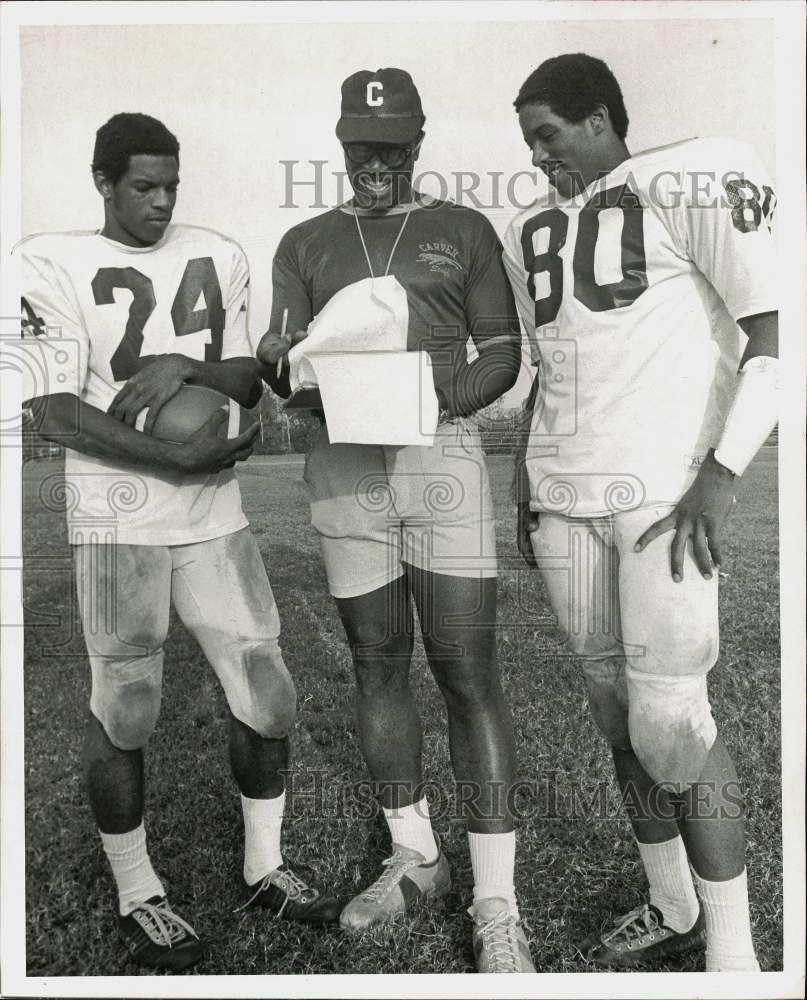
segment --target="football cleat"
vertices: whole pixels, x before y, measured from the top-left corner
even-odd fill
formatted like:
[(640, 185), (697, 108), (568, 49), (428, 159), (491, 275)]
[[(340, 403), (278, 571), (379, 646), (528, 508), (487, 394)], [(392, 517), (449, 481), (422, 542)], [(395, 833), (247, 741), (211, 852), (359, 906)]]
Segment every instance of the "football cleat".
[(450, 871), (445, 855), (441, 851), (434, 862), (426, 864), (421, 853), (398, 844), (393, 844), (393, 854), (382, 862), (384, 870), (378, 879), (346, 905), (340, 917), (340, 926), (351, 932), (365, 931), (400, 914), (408, 912), (421, 902), (443, 896), (450, 888)]
[(165, 897), (154, 896), (139, 904), (126, 915), (118, 917), (119, 932), (134, 960), (141, 965), (161, 970), (180, 971), (195, 963), (201, 957), (203, 950), (197, 934), (189, 924), (172, 911)]
[(664, 925), (662, 911), (650, 904), (643, 904), (619, 919), (612, 928), (593, 938), (588, 939), (579, 949), (585, 959), (598, 965), (629, 967), (679, 954), (705, 945), (706, 937), (704, 917), (701, 909), (692, 928), (681, 934)]
[(251, 887), (252, 895), (238, 910), (242, 910), (249, 906), (256, 906), (270, 910), (279, 918), (315, 924), (323, 924), (335, 922), (339, 916), (342, 904), (335, 896), (321, 895), (318, 890), (309, 885), (285, 863), (268, 873), (261, 882)]
[(506, 899), (496, 897), (477, 900), (468, 911), (474, 922), (472, 941), (478, 973), (532, 973), (536, 971), (530, 956), (528, 944), (521, 923), (511, 911)]

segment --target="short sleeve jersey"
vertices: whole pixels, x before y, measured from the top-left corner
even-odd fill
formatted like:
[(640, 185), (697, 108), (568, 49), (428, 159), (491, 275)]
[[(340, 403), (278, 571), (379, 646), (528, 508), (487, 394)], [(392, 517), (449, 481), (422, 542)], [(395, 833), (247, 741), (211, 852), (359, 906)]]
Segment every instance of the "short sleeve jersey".
[[(427, 350), (431, 356), (436, 389), (451, 383), (459, 370), (467, 364), (466, 346), (469, 336), (478, 348), (492, 336), (510, 335), (519, 343), (520, 327), (513, 297), (502, 262), (500, 242), (491, 224), (481, 213), (447, 202), (432, 201), (421, 196), (410, 210), (402, 206), (382, 215), (355, 214), (350, 206), (342, 206), (291, 228), (280, 241), (273, 264), (273, 299), (270, 329), (280, 329), (283, 310), (289, 308), (288, 325), (289, 330), (304, 329), (335, 293), (347, 286), (371, 276), (357, 224), (366, 244), (374, 277), (392, 273), (406, 291), (409, 313), (408, 350)], [(390, 255), (400, 233), (400, 238), (390, 261)]]
[(774, 242), (771, 229), (776, 199), (767, 173), (750, 146), (729, 140), (697, 138), (631, 157), (570, 200), (550, 192), (513, 220), (505, 236), (505, 260), (541, 379), (527, 455), (533, 508), (587, 517), (659, 502), (675, 502), (686, 488), (708, 449), (719, 443), (741, 353), (737, 319), (777, 309)]
[[(158, 243), (145, 249), (127, 246), (91, 232), (34, 235), (15, 249), (21, 260), (23, 335), (70, 343), (63, 363), (48, 385), (24, 386), (24, 398), (58, 392), (70, 392), (104, 412), (122, 386), (151, 356), (176, 352), (201, 361), (213, 362), (253, 354), (248, 340), (246, 316), (249, 276), (245, 255), (236, 243), (207, 229), (172, 224)], [(99, 460), (68, 448), (65, 466), (68, 496), (68, 521), (71, 543), (104, 539), (130, 544), (175, 545), (208, 540), (239, 529), (248, 523), (242, 511), (238, 483), (232, 469), (213, 475), (181, 475)]]

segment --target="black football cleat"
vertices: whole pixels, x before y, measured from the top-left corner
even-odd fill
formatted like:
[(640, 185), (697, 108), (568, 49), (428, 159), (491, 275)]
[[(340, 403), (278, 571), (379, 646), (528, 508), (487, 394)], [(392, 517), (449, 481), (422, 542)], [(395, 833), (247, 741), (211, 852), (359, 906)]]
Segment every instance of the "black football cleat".
[(608, 930), (584, 942), (578, 950), (586, 960), (602, 967), (617, 967), (628, 968), (677, 955), (695, 948), (703, 948), (706, 938), (704, 917), (701, 909), (692, 928), (681, 934), (664, 925), (662, 913), (651, 904), (643, 904), (621, 918)]
[(197, 934), (189, 924), (172, 911), (165, 897), (154, 896), (139, 904), (126, 915), (118, 917), (119, 932), (133, 960), (141, 965), (158, 970), (182, 971), (197, 962), (202, 955), (203, 949)]
[(251, 896), (239, 910), (251, 906), (264, 908), (274, 913), (277, 917), (302, 922), (320, 925), (337, 922), (343, 904), (334, 896), (321, 894), (318, 890), (309, 885), (285, 863), (268, 873), (261, 882), (250, 887)]

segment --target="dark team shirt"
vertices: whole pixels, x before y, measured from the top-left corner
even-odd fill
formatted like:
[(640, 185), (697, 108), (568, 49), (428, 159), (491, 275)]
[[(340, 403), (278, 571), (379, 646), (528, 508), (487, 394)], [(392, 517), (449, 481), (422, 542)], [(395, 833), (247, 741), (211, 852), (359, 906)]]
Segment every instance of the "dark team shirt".
[[(429, 201), (422, 195), (410, 214), (388, 270), (406, 290), (409, 313), (408, 350), (427, 350), (431, 356), (436, 389), (450, 384), (467, 365), (466, 345), (469, 335), (479, 350), (494, 335), (520, 343), (520, 328), (511, 288), (503, 265), (501, 244), (490, 222), (479, 212), (447, 202)], [(273, 262), (273, 299), (270, 330), (280, 331), (284, 308), (289, 310), (287, 330), (304, 330), (334, 294), (346, 286), (371, 276), (357, 227), (357, 218), (350, 206), (342, 206), (291, 228), (281, 239)], [(402, 206), (380, 216), (358, 214), (358, 219), (375, 276), (384, 276), (391, 251), (407, 214)]]

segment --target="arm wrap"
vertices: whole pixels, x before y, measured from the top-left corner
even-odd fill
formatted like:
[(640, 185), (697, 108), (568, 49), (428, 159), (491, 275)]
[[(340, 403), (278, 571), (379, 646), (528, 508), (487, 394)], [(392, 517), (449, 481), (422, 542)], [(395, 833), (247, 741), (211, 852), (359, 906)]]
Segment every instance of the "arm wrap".
[(741, 475), (777, 424), (779, 400), (779, 375), (780, 367), (778, 359), (764, 356), (757, 356), (748, 360), (738, 374), (735, 395), (727, 416), (722, 436), (715, 452), (715, 459), (737, 475)]

